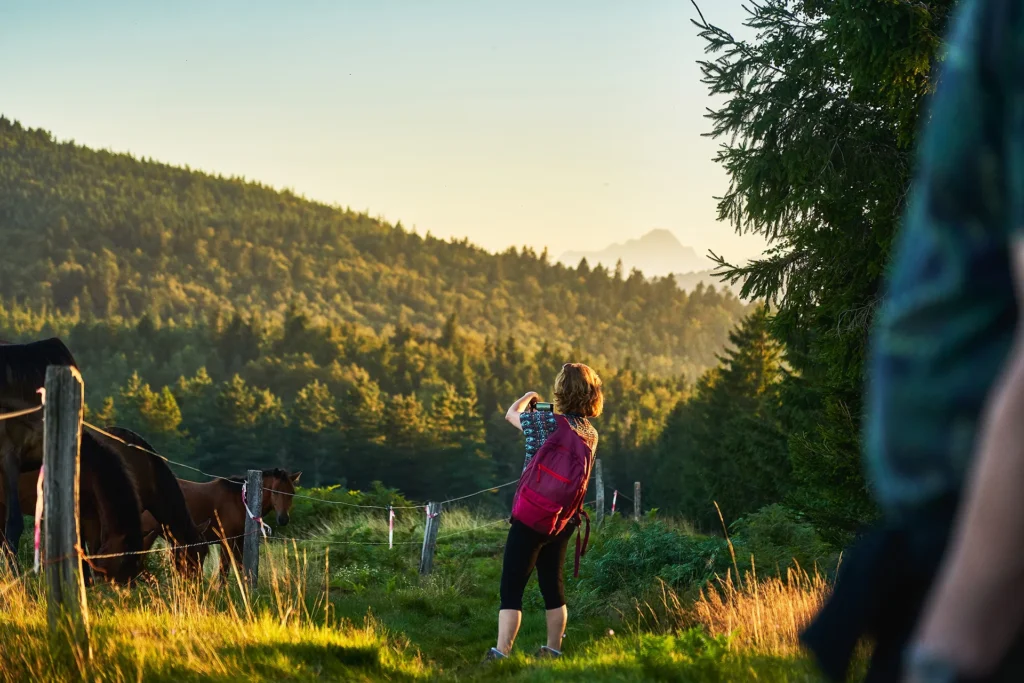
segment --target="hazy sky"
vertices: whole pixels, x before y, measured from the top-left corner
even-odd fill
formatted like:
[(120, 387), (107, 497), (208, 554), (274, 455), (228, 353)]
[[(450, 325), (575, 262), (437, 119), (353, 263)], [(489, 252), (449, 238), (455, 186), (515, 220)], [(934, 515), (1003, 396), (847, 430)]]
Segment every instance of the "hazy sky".
[[(554, 257), (569, 249), (601, 248), (660, 227), (672, 230), (684, 244), (742, 259), (758, 254), (763, 243), (716, 222), (713, 196), (726, 190), (726, 176), (711, 160), (717, 143), (699, 136), (709, 127), (702, 115), (710, 101), (695, 63), (704, 48), (689, 20), (697, 14), (686, 0), (477, 1), (243, 2), (5, 2), (0, 8), (0, 112), (26, 125), (50, 129), (58, 138), (229, 175), (242, 175), (316, 199), (360, 209), (441, 237), (464, 236), (491, 250), (524, 244), (550, 248)], [(735, 31), (745, 15), (738, 0), (705, 0), (700, 3), (708, 20)]]

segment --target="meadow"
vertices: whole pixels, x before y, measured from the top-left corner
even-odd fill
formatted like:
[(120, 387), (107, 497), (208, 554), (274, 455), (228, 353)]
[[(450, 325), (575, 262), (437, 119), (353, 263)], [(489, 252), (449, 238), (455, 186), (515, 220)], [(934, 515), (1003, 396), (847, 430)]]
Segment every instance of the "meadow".
[[(539, 662), (531, 656), (544, 639), (543, 607), (534, 582), (527, 590), (523, 627), (512, 658), (485, 666), (480, 659), (494, 640), (501, 555), (507, 524), (498, 514), (455, 508), (443, 512), (433, 574), (421, 578), (417, 571), (423, 531), (423, 514), (399, 514), (393, 549), (388, 549), (386, 516), (358, 511), (324, 517), (307, 501), (296, 507), (294, 525), (279, 528), (262, 550), (259, 587), (250, 594), (235, 573), (225, 579), (215, 573), (216, 557), (212, 552), (202, 581), (181, 579), (168, 567), (166, 553), (151, 555), (149, 576), (132, 588), (100, 586), (89, 588), (91, 656), (48, 634), (41, 581), (31, 573), (0, 578), (0, 681), (48, 680), (133, 681), (267, 681), (300, 680), (391, 681), (421, 680), (598, 681), (817, 681), (814, 667), (799, 651), (796, 634), (828, 592), (827, 566), (803, 570), (796, 561), (778, 563), (769, 573), (758, 570), (747, 555), (770, 555), (742, 528), (731, 545), (723, 539), (695, 534), (684, 523), (651, 515), (640, 521), (609, 517), (594, 534), (578, 580), (567, 573), (570, 619), (561, 660)], [(811, 561), (834, 562), (824, 555)]]

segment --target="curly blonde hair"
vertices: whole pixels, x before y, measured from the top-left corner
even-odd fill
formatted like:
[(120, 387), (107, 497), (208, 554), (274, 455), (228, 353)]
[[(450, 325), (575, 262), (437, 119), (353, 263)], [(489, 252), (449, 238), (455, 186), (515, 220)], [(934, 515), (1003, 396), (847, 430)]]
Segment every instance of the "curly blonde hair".
[(603, 408), (603, 400), (602, 381), (595, 371), (585, 364), (579, 363), (565, 363), (556, 378), (553, 390), (556, 410), (561, 413), (570, 413), (588, 417), (596, 417), (602, 414)]

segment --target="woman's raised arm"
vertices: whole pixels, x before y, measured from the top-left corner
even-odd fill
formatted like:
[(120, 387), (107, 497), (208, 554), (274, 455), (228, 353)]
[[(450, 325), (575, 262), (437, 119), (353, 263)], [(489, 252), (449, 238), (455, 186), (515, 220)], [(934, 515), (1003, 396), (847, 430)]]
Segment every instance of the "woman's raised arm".
[(538, 392), (530, 391), (511, 405), (506, 414), (505, 419), (521, 431), (522, 427), (520, 420), (520, 413), (527, 411), (532, 400), (539, 398)]

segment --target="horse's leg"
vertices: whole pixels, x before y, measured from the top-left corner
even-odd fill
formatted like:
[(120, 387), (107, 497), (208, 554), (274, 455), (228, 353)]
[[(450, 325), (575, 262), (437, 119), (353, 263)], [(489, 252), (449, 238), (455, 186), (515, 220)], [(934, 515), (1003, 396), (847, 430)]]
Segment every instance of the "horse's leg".
[(231, 560), (229, 557), (229, 542), (222, 542), (220, 545), (220, 557), (221, 573), (224, 577), (228, 577), (230, 575), (231, 567)]
[[(79, 521), (80, 543), (86, 555), (99, 554), (99, 548), (101, 544), (99, 524), (89, 511), (80, 503)], [(82, 564), (83, 577), (86, 586), (91, 586), (96, 582), (96, 578), (93, 563), (83, 557)]]
[[(232, 539), (222, 543), (221, 552), (222, 566), (222, 570), (226, 575), (231, 575), (232, 561), (241, 572), (243, 546), (239, 539)], [(230, 553), (227, 551), (230, 547)]]
[(232, 551), (236, 567), (240, 573), (243, 569), (244, 543), (242, 539), (236, 539), (231, 540), (232, 546)]
[[(6, 538), (3, 531), (2, 525), (0, 525), (0, 553), (6, 554), (6, 550), (3, 549), (6, 547)], [(0, 500), (0, 520), (6, 520), (6, 503), (2, 500)], [(2, 491), (4, 487), (2, 475), (0, 478), (0, 491)]]
[(17, 572), (17, 550), (21, 535), (24, 529), (24, 523), (20, 506), (18, 488), (20, 473), (20, 462), (16, 449), (12, 443), (0, 434), (0, 469), (3, 475), (7, 512), (6, 516), (3, 547), (13, 571)]

